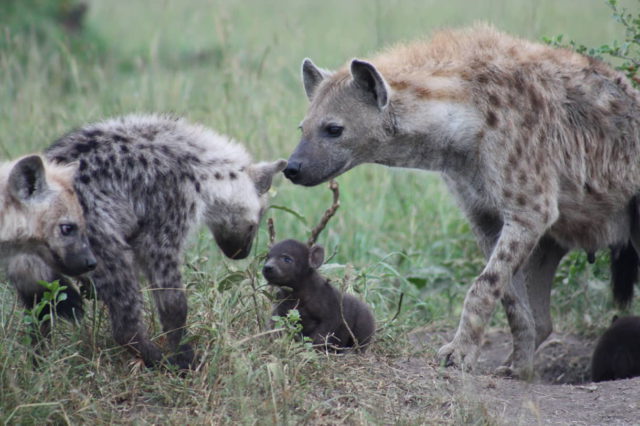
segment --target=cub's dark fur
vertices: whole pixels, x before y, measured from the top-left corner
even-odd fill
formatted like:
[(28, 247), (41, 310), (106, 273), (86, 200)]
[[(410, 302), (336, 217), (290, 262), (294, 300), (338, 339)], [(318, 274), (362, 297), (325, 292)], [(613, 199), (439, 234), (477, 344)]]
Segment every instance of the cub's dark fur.
[(630, 316), (621, 318), (614, 318), (612, 325), (600, 338), (598, 342), (592, 358), (592, 380), (595, 382), (628, 378), (638, 376), (640, 376), (640, 316)]
[(311, 338), (313, 344), (329, 349), (348, 348), (364, 351), (370, 343), (375, 331), (375, 322), (370, 308), (364, 303), (351, 295), (342, 293), (331, 285), (328, 280), (320, 275), (316, 269), (324, 262), (324, 250), (319, 244), (309, 248), (304, 244), (295, 240), (285, 240), (274, 245), (269, 252), (263, 270), (263, 275), (270, 284), (280, 287), (273, 313), (278, 316), (286, 316), (289, 310), (296, 309), (300, 312), (303, 335)]

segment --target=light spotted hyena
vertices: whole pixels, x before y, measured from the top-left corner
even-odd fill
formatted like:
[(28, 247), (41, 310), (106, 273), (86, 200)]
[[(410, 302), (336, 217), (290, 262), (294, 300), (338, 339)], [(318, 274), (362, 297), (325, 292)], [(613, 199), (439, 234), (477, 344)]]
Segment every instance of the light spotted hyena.
[(478, 25), (470, 29), (439, 32), (429, 41), (397, 46), (368, 61), (353, 59), (348, 66), (333, 73), (317, 68), (309, 59), (302, 62), (304, 87), (311, 102), (302, 126), (302, 139), (290, 159), (284, 174), (295, 183), (310, 186), (324, 182), (364, 162), (440, 171), (471, 222), (488, 260), (483, 271), (474, 281), (465, 298), (460, 324), (453, 341), (441, 348), (438, 355), (448, 362), (473, 367), (484, 328), (498, 300), (502, 300), (515, 342), (504, 370), (523, 376), (531, 374), (534, 349), (551, 333), (549, 302), (552, 279), (559, 261), (568, 250), (579, 247), (590, 253), (609, 245), (625, 245), (630, 235), (637, 249), (640, 237), (636, 219), (631, 222), (629, 204), (640, 188), (640, 96), (622, 75), (600, 61), (568, 51), (513, 38), (485, 25)]
[[(89, 247), (82, 210), (73, 187), (73, 176), (77, 169), (77, 164), (63, 165), (50, 164), (38, 155), (29, 155), (14, 161), (0, 165), (0, 263), (6, 266), (12, 257), (26, 255), (36, 258), (50, 270), (51, 274), (43, 278), (49, 281), (56, 279), (60, 273), (75, 276), (94, 270), (97, 262)], [(81, 300), (72, 293), (58, 308), (58, 313), (66, 317), (72, 318), (81, 314)], [(25, 303), (32, 303), (38, 300), (45, 288), (35, 282), (28, 288), (21, 289), (20, 295)]]
[[(97, 295), (108, 306), (114, 339), (141, 356), (148, 366), (156, 364), (162, 359), (161, 351), (149, 338), (141, 319), (141, 290), (138, 282), (140, 270), (148, 279), (170, 349), (178, 352), (169, 360), (182, 368), (189, 367), (194, 357), (189, 345), (180, 345), (187, 314), (187, 301), (180, 273), (183, 250), (188, 233), (202, 220), (208, 225), (224, 255), (236, 259), (248, 256), (264, 208), (272, 177), (286, 166), (286, 161), (252, 164), (249, 154), (242, 146), (201, 126), (189, 124), (182, 119), (150, 115), (146, 116), (127, 116), (93, 124), (67, 134), (46, 150), (47, 159), (59, 163), (78, 162), (78, 172), (75, 178), (75, 188), (84, 211), (91, 247), (97, 258), (97, 267), (91, 275)], [(22, 257), (12, 263), (10, 273), (19, 288), (39, 279), (45, 268), (34, 259)]]

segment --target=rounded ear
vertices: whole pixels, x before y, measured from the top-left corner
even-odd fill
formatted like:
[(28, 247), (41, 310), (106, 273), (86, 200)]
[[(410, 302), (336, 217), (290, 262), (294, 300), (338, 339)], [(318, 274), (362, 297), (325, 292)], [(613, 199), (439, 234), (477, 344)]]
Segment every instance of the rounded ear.
[(13, 197), (20, 201), (28, 201), (45, 193), (48, 188), (45, 171), (44, 164), (41, 157), (37, 155), (30, 155), (19, 160), (14, 166), (10, 172), (8, 182), (9, 190)]
[(327, 77), (331, 75), (331, 73), (325, 70), (318, 68), (309, 58), (305, 58), (302, 63), (302, 78), (305, 91), (308, 98), (311, 101), (316, 90), (320, 83)]
[(267, 192), (271, 185), (273, 176), (286, 168), (288, 160), (280, 159), (273, 162), (263, 162), (251, 165), (247, 168), (247, 172), (253, 181), (259, 194), (261, 195)]
[(324, 260), (324, 254), (325, 256), (324, 248), (320, 245), (315, 244), (309, 248), (309, 266), (314, 269), (318, 268), (323, 264)]
[(374, 102), (380, 110), (384, 109), (388, 105), (389, 97), (389, 89), (385, 80), (375, 67), (374, 65), (368, 62), (355, 59), (353, 59), (351, 63), (351, 74), (355, 84), (364, 91), (372, 96)]

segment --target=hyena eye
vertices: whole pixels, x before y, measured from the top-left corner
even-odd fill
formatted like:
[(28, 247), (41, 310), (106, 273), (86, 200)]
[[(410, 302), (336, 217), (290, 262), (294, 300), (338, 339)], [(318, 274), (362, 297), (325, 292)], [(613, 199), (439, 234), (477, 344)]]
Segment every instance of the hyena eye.
[(68, 236), (75, 232), (77, 229), (77, 225), (73, 224), (62, 224), (58, 227), (60, 227), (60, 231), (63, 236)]
[(335, 138), (339, 137), (343, 133), (344, 127), (337, 125), (330, 124), (332, 125), (326, 125), (325, 130), (326, 134), (330, 137)]
[(282, 260), (286, 263), (292, 263), (293, 261), (294, 260), (290, 257), (285, 255), (286, 256), (282, 256)]

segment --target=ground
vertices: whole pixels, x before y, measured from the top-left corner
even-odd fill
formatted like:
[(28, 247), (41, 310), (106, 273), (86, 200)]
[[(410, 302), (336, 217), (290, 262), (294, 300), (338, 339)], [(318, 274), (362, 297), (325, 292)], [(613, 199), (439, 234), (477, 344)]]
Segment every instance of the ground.
[[(366, 404), (369, 411), (375, 414), (376, 422), (403, 423), (483, 423), (512, 425), (519, 424), (626, 425), (637, 424), (640, 419), (640, 378), (594, 384), (589, 381), (589, 360), (594, 341), (576, 336), (552, 334), (536, 354), (536, 370), (539, 375), (532, 383), (495, 376), (490, 373), (508, 353), (509, 337), (505, 331), (490, 330), (475, 374), (470, 374), (454, 369), (443, 369), (437, 364), (434, 354), (438, 344), (445, 341), (444, 333), (432, 333), (422, 328), (412, 334), (412, 342), (416, 350), (416, 355), (401, 359), (394, 359), (372, 355), (343, 357), (344, 363), (334, 362), (339, 371), (333, 373), (333, 380), (344, 374), (341, 389), (323, 398), (330, 398), (331, 409), (325, 413), (321, 408), (314, 412), (313, 422), (323, 423), (323, 415), (327, 414), (326, 423), (336, 422), (335, 413), (342, 411), (349, 412), (350, 404)], [(359, 423), (362, 419), (344, 417), (340, 421)]]

